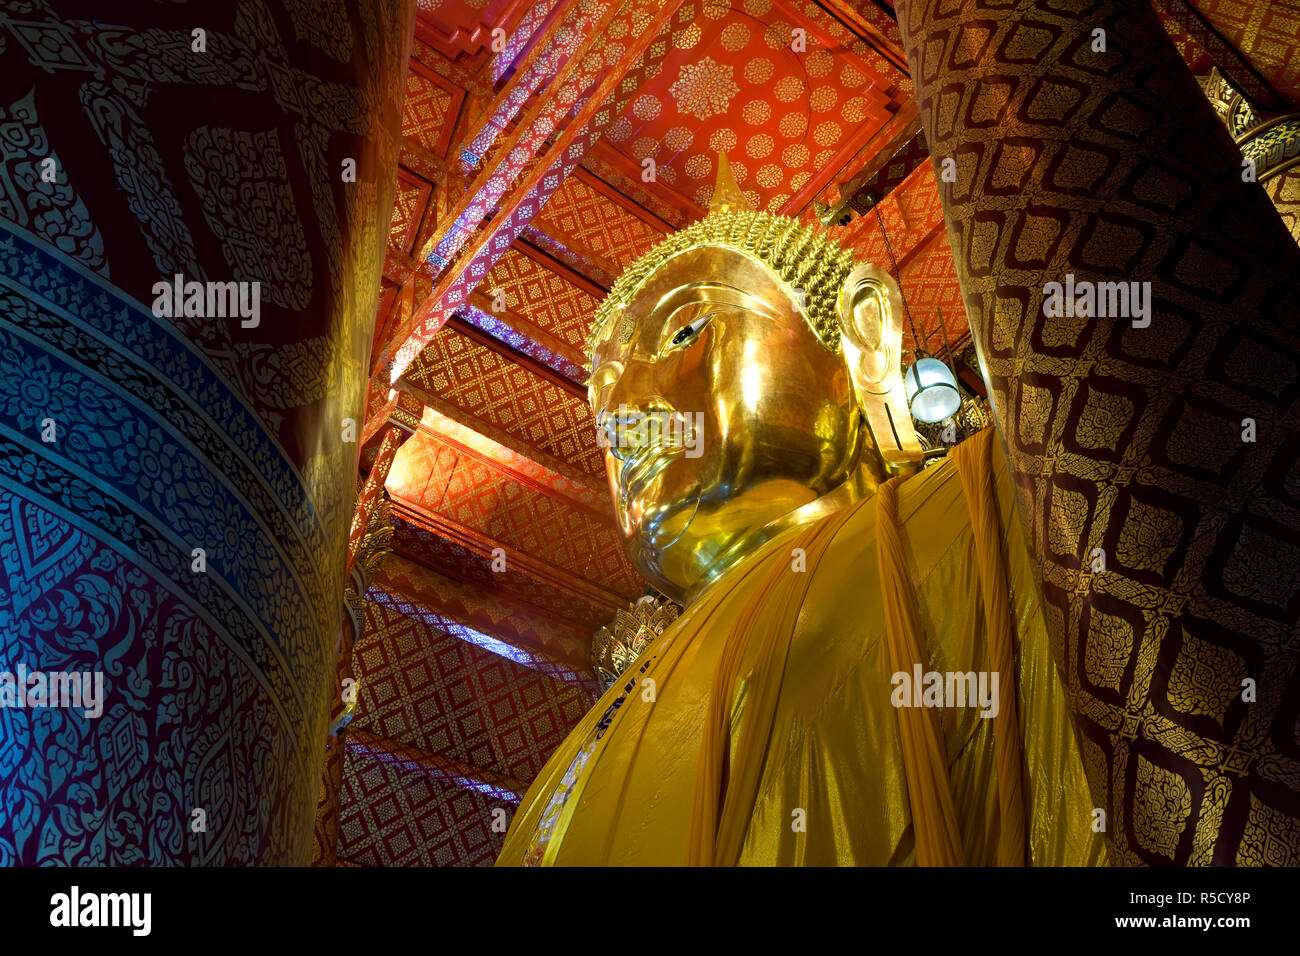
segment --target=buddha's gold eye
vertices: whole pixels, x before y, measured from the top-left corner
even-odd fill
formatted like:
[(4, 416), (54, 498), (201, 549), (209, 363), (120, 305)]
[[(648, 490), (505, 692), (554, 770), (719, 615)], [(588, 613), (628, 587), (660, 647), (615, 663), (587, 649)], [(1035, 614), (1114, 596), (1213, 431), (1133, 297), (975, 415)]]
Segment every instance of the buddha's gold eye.
[(711, 311), (684, 324), (675, 332), (669, 341), (667, 346), (669, 350), (687, 345), (693, 342), (708, 323), (718, 312)]

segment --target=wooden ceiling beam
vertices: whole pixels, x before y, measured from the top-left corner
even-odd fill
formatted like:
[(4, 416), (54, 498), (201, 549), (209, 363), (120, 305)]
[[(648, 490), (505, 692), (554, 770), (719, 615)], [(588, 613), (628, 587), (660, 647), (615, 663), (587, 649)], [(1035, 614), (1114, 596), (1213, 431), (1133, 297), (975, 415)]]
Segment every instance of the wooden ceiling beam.
[[(670, 43), (659, 34), (676, 12), (681, 0), (627, 0), (622, 4), (611, 4), (598, 22), (599, 45), (584, 55), (573, 55), (547, 90), (547, 96), (539, 97), (498, 149), (499, 160), (479, 175), (421, 258), (441, 274), (410, 327), (401, 334), (393, 376), (394, 380), (416, 359), (420, 352), (571, 172), (594, 141), (618, 118), (651, 69), (666, 55)], [(603, 32), (615, 16), (625, 19), (629, 37), (617, 64), (608, 64)], [(580, 100), (583, 104), (573, 121), (562, 124), (572, 105)], [(554, 139), (543, 157), (539, 154), (552, 134)], [(496, 209), (492, 221), (484, 221)]]

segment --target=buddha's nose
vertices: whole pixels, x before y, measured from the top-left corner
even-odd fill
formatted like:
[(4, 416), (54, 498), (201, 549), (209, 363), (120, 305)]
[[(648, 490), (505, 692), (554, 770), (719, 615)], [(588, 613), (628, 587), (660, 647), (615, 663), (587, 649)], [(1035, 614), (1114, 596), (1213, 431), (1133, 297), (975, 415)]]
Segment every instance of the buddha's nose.
[(657, 365), (651, 361), (646, 361), (644, 356), (639, 355), (627, 360), (606, 396), (606, 409), (612, 411), (623, 406), (635, 409), (643, 407), (647, 402), (658, 399), (659, 389), (656, 376), (658, 371)]
[(659, 442), (662, 438), (663, 424), (676, 410), (665, 400), (656, 396), (644, 400), (635, 406), (623, 404), (608, 409), (599, 417), (598, 424), (603, 431), (611, 453), (621, 461), (625, 461), (650, 444)]
[(671, 405), (659, 396), (654, 379), (654, 365), (648, 362), (634, 359), (626, 364), (603, 397), (603, 406), (597, 416), (597, 423), (614, 455), (620, 460), (627, 460), (644, 442), (637, 439), (646, 431), (638, 426), (653, 414), (671, 409)]

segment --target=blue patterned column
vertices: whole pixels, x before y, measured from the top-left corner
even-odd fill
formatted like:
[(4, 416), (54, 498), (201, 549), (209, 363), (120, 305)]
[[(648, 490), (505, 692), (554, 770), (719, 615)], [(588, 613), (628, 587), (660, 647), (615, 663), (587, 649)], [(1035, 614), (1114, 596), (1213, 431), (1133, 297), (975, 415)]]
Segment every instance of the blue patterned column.
[[(413, 5), (407, 0), (342, 0), (111, 5), (71, 0), (10, 0), (0, 13), (0, 795), (0, 865), (305, 863), (309, 854), (342, 609), (343, 567), (359, 449), (347, 421), (362, 425), (366, 358), (394, 189), (397, 129)], [(154, 285), (178, 275), (199, 283), (260, 283), (258, 323), (225, 314), (156, 315)], [(102, 674), (104, 698), (93, 707), (27, 706), (41, 696), (12, 682), (19, 671)]]

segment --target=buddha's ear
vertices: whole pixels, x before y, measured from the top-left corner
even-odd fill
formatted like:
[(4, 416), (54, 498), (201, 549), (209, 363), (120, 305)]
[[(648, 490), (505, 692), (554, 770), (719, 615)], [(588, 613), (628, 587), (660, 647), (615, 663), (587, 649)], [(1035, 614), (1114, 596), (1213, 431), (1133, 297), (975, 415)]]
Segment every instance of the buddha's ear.
[(901, 299), (895, 282), (889, 274), (875, 265), (861, 264), (851, 272), (841, 290), (837, 305), (843, 351), (853, 382), (857, 400), (883, 461), (893, 473), (922, 464), (923, 454), (905, 398), (901, 368)]

